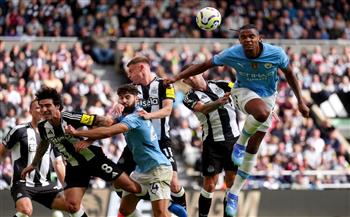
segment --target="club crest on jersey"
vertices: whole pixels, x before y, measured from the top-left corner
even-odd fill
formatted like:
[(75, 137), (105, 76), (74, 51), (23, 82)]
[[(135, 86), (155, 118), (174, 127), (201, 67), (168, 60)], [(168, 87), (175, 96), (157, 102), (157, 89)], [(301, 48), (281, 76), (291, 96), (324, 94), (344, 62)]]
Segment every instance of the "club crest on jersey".
[(270, 63), (265, 63), (264, 66), (266, 69), (270, 69), (272, 66), (272, 64)]
[(258, 63), (253, 62), (252, 61), (251, 66), (253, 69), (257, 69), (258, 67)]

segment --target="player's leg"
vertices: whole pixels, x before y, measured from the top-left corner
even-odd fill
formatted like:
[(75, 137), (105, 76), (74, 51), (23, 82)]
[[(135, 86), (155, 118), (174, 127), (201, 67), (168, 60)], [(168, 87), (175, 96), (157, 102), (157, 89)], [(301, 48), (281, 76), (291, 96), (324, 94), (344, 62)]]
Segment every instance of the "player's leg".
[(114, 187), (118, 189), (120, 189), (119, 188), (131, 193), (138, 194), (142, 194), (142, 189), (140, 185), (131, 179), (130, 178), (126, 173), (122, 172), (113, 182)]
[(203, 183), (203, 187), (201, 190), (198, 202), (199, 211), (199, 217), (207, 217), (209, 213), (215, 189), (216, 184), (218, 180), (219, 175), (217, 174), (209, 176), (204, 176)]
[(137, 204), (139, 202), (139, 198), (137, 197), (133, 194), (127, 194), (129, 195), (125, 195), (122, 197), (119, 209), (119, 214), (120, 214), (124, 216), (129, 216), (138, 217), (139, 215), (136, 211), (135, 213)]
[(17, 211), (14, 217), (24, 217), (31, 216), (33, 211), (33, 208), (31, 200), (29, 197), (23, 197), (19, 199), (18, 199), (15, 204), (16, 204), (16, 211)]
[(69, 210), (65, 199), (64, 194), (58, 193), (60, 194), (57, 194), (52, 203), (51, 207), (52, 209), (61, 210), (69, 212)]
[(82, 187), (73, 187), (64, 190), (64, 194), (66, 202), (66, 205), (72, 217), (87, 217), (87, 215), (83, 209), (81, 205), (83, 196), (85, 194), (86, 188)]
[[(225, 176), (224, 178), (227, 188), (226, 192), (227, 191), (232, 187), (237, 171), (237, 166), (236, 169), (233, 171), (229, 170), (225, 170)], [(226, 209), (227, 202), (226, 195), (223, 200), (223, 211), (224, 209), (223, 215), (224, 217), (228, 217), (228, 216), (225, 211)]]
[(251, 173), (253, 169), (256, 164), (257, 157), (257, 153), (261, 142), (265, 136), (266, 132), (258, 131), (249, 139), (248, 146), (245, 154), (244, 157), (242, 165), (238, 168), (237, 174), (235, 177), (233, 185), (227, 195), (227, 203), (226, 212), (229, 216), (233, 216), (235, 215), (237, 211), (238, 201), (238, 196), (247, 179)]
[(168, 210), (169, 203), (169, 199), (159, 199), (161, 200), (156, 200), (151, 202), (152, 204), (152, 209), (154, 217), (170, 217), (170, 214)]
[(171, 192), (171, 198), (172, 202), (178, 204), (182, 206), (186, 209), (186, 198), (185, 189), (179, 184), (177, 170), (177, 165), (173, 155), (172, 146), (171, 140), (166, 140), (162, 141), (159, 141), (160, 148), (163, 154), (168, 158), (172, 165), (173, 170), (173, 174), (172, 179), (170, 184)]

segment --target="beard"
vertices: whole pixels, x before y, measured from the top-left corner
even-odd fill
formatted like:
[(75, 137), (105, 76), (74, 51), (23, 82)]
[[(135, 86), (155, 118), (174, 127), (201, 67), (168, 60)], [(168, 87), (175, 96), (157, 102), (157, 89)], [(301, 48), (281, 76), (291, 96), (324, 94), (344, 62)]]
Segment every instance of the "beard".
[(129, 107), (124, 107), (123, 113), (125, 113), (129, 114), (135, 111), (135, 105), (133, 105)]

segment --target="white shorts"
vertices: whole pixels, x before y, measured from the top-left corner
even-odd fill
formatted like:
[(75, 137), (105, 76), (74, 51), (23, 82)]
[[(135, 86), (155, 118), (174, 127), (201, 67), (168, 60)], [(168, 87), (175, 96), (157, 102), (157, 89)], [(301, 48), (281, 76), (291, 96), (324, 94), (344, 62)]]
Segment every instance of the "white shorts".
[(253, 91), (247, 88), (233, 88), (231, 92), (233, 98), (235, 102), (236, 107), (245, 114), (249, 115), (245, 110), (245, 105), (251, 100), (257, 98), (259, 98), (263, 100), (271, 111), (271, 112), (268, 118), (258, 129), (258, 131), (265, 132), (267, 132), (271, 124), (272, 120), (272, 112), (275, 106), (276, 101), (277, 93), (271, 96), (267, 97), (261, 97)]
[[(153, 201), (164, 199), (169, 199), (170, 201), (171, 196), (170, 183), (172, 179), (173, 171), (171, 166), (159, 166), (152, 170), (147, 173), (139, 173), (135, 171), (130, 174), (130, 178), (137, 182), (145, 188), (148, 192), (150, 196), (150, 200)], [(128, 194), (123, 194), (123, 196), (127, 195)]]

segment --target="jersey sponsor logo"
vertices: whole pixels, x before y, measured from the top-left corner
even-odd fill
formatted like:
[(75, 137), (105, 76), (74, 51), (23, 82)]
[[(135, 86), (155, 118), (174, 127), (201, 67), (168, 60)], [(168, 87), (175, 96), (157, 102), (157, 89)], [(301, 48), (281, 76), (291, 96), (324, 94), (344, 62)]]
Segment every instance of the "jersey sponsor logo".
[(154, 98), (150, 97), (150, 98), (146, 100), (147, 99), (139, 99), (138, 104), (140, 106), (144, 108), (151, 107), (153, 105), (159, 105), (159, 100), (158, 98)]
[(95, 116), (91, 115), (83, 114), (81, 119), (80, 122), (87, 125), (92, 125), (93, 121)]
[(264, 66), (266, 69), (270, 69), (272, 66), (272, 64), (270, 63), (265, 63)]
[(175, 98), (175, 92), (174, 88), (167, 88), (166, 91), (166, 97), (169, 98)]

